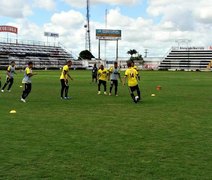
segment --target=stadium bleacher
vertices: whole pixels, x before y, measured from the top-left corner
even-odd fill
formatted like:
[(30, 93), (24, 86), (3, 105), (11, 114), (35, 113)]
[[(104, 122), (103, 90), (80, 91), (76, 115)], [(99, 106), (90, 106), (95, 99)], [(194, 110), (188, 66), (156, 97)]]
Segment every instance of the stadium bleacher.
[(34, 63), (34, 67), (42, 69), (43, 68), (59, 68), (63, 66), (69, 58), (73, 59), (72, 55), (65, 50), (65, 49), (60, 46), (53, 46), (47, 45), (49, 46), (43, 45), (29, 44), (25, 44), (0, 42), (0, 68), (3, 69), (8, 66), (8, 65), (11, 61), (15, 61), (16, 63), (17, 68), (21, 69), (25, 67), (27, 63), (27, 62), (31, 61)]
[(188, 70), (188, 71), (192, 70), (199, 71), (206, 70), (212, 59), (212, 50), (207, 50), (203, 48), (200, 49), (196, 48), (186, 48), (188, 49), (182, 48), (184, 49), (176, 48), (172, 48), (172, 49), (169, 54), (165, 57), (159, 66), (159, 69), (162, 70)]

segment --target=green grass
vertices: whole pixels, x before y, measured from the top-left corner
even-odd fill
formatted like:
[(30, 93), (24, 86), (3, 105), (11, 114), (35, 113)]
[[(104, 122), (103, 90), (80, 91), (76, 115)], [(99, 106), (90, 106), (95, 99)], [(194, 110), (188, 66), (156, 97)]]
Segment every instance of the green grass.
[[(74, 98), (69, 101), (60, 100), (60, 92), (59, 71), (44, 71), (33, 77), (33, 87), (26, 104), (20, 102), (21, 91), (20, 84), (23, 74), (19, 73), (15, 78), (15, 82), (11, 93), (0, 93), (0, 179), (121, 179), (212, 179), (212, 104), (212, 72), (141, 72), (142, 78), (140, 87), (142, 92), (143, 102), (135, 105), (129, 95), (127, 87), (119, 86), (119, 97), (111, 96), (97, 95), (97, 86), (90, 83), (90, 71), (70, 71), (75, 80), (70, 84), (70, 95)], [(162, 91), (156, 91), (157, 84), (162, 86)], [(17, 110), (16, 114), (8, 113), (13, 109)], [(152, 93), (156, 93), (156, 97), (151, 97)], [(0, 72), (3, 80), (4, 72)]]

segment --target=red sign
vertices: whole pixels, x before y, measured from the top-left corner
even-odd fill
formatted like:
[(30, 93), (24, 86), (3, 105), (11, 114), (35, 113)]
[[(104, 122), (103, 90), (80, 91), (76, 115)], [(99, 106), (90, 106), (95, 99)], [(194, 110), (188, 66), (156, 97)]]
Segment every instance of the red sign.
[(18, 28), (12, 26), (8, 26), (2, 25), (4, 26), (0, 26), (0, 32), (8, 32), (17, 34), (18, 32)]

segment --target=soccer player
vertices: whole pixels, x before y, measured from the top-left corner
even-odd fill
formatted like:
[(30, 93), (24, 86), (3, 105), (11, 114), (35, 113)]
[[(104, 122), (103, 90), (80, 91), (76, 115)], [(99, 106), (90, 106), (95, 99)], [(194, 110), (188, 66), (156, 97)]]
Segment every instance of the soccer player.
[(113, 87), (114, 85), (115, 87), (115, 95), (118, 96), (117, 91), (118, 93), (118, 80), (119, 78), (121, 82), (122, 82), (120, 74), (120, 69), (118, 67), (118, 63), (116, 62), (114, 62), (114, 67), (112, 67), (109, 69), (110, 79), (110, 85), (111, 83), (110, 87), (110, 91), (109, 95), (111, 96), (112, 91)]
[(37, 74), (32, 72), (33, 63), (31, 62), (29, 62), (27, 67), (25, 69), (24, 77), (22, 81), (22, 82), (24, 85), (24, 90), (22, 94), (21, 101), (25, 103), (26, 103), (26, 99), (31, 91), (32, 88), (31, 77)]
[(98, 69), (95, 63), (92, 70), (92, 82), (96, 81), (95, 82), (97, 83), (97, 75)]
[(103, 67), (105, 66), (101, 65), (98, 71), (98, 81), (99, 79), (98, 86), (98, 95), (102, 94), (101, 93), (101, 89), (100, 91), (101, 87), (101, 84), (103, 84), (104, 88), (104, 94), (107, 95), (107, 91), (106, 93), (107, 88), (107, 84), (108, 74), (108, 70)]
[[(138, 79), (138, 74), (137, 70), (136, 70), (132, 67), (132, 63), (130, 60), (127, 64), (128, 68), (125, 72), (124, 80), (123, 81), (123, 85), (125, 85), (126, 81), (127, 78), (128, 80), (128, 85), (130, 90), (130, 94), (134, 102), (136, 103), (141, 99), (139, 85), (138, 87), (138, 82), (137, 77)], [(134, 95), (134, 92), (137, 91), (137, 96)]]
[[(71, 77), (69, 73), (69, 69), (71, 68), (72, 62), (70, 59), (65, 66), (63, 66), (62, 72), (60, 77), (61, 87), (61, 99), (67, 99), (65, 100), (72, 98), (68, 96), (69, 84), (68, 78), (69, 79), (73, 80), (73, 78)], [(65, 97), (64, 95), (65, 92)]]
[(8, 66), (7, 70), (6, 81), (4, 85), (1, 90), (3, 93), (4, 91), (4, 90), (8, 84), (8, 89), (7, 87), (8, 92), (12, 91), (10, 90), (13, 84), (14, 80), (14, 74), (16, 74), (15, 71), (15, 63), (13, 60), (9, 66)]

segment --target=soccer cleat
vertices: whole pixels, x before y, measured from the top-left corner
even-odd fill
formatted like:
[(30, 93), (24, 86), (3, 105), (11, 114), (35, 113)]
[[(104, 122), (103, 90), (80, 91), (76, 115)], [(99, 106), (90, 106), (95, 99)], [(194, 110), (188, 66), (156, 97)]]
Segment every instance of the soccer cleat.
[(72, 98), (70, 97), (64, 97), (64, 99), (69, 100)]
[(11, 92), (11, 90), (8, 90), (8, 92)]
[(109, 93), (109, 97), (110, 96), (113, 94)]
[(104, 95), (107, 95), (107, 92), (104, 92)]
[(4, 91), (5, 90), (1, 90), (2, 94)]
[(98, 95), (102, 94), (100, 93), (102, 92), (98, 91)]
[(25, 103), (26, 103), (26, 100), (22, 98), (21, 97), (21, 101)]
[(119, 94), (114, 95), (117, 97), (118, 95)]

